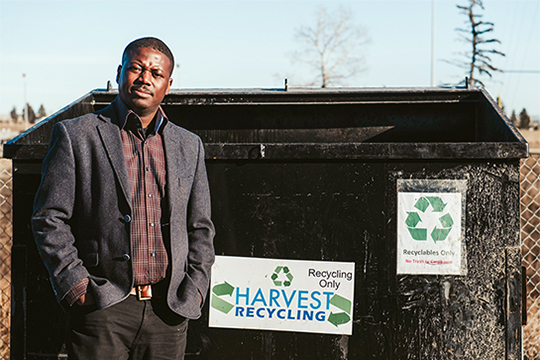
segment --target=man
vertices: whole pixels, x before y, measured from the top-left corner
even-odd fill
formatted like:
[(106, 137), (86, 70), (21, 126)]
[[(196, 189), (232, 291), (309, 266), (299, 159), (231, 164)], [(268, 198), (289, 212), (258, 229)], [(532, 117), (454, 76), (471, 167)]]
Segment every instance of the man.
[(161, 39), (143, 38), (134, 41), (126, 47), (116, 75), (120, 94), (106, 109), (56, 124), (53, 130), (48, 153), (43, 163), (42, 180), (36, 196), (32, 224), (37, 245), (50, 277), (57, 300), (69, 313), (68, 354), (74, 359), (184, 359), (188, 319), (198, 319), (209, 285), (210, 268), (214, 260), (213, 240), (214, 228), (210, 218), (210, 199), (202, 142), (197, 136), (171, 123), (160, 105), (172, 85), (173, 55)]

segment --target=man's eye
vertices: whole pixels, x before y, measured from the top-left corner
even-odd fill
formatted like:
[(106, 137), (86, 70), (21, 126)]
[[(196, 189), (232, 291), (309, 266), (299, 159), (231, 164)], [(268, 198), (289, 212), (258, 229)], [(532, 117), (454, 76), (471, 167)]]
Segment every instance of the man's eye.
[(152, 75), (156, 78), (163, 78), (163, 74), (159, 72), (152, 72)]
[(142, 68), (135, 66), (131, 66), (127, 68), (129, 69), (128, 70), (132, 71), (133, 72), (141, 72), (142, 70)]

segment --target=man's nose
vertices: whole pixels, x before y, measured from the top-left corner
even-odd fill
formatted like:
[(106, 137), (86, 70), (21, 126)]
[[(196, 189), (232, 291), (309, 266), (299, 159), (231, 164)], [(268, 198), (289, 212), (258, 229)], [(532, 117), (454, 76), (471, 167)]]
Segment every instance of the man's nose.
[(137, 80), (141, 82), (146, 84), (150, 84), (151, 71), (148, 69), (142, 69), (140, 73), (137, 78)]

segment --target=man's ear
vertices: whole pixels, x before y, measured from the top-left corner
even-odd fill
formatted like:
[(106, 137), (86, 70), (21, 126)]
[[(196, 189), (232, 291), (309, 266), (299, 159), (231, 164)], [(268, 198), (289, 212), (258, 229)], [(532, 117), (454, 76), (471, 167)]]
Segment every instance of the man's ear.
[(117, 84), (119, 84), (119, 81), (122, 68), (122, 65), (119, 65), (117, 69), (117, 73), (116, 80)]
[(173, 82), (173, 79), (171, 78), (169, 78), (169, 80), (167, 88), (165, 95), (168, 95)]

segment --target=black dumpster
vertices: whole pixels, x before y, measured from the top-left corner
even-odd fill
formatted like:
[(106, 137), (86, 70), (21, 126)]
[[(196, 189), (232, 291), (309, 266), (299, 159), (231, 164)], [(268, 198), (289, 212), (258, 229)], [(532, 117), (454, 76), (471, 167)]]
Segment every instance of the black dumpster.
[[(190, 323), (187, 358), (225, 359), (521, 359), (521, 271), (519, 227), (519, 159), (528, 156), (528, 145), (483, 89), (387, 89), (352, 90), (235, 90), (175, 91), (166, 97), (163, 106), (172, 121), (198, 134), (204, 140), (216, 231), (215, 246), (217, 255), (251, 258), (354, 262), (354, 300), (351, 313), (352, 335), (208, 327), (208, 303), (201, 319)], [(41, 162), (45, 156), (52, 126), (57, 122), (103, 108), (115, 98), (117, 91), (95, 90), (48, 118), (4, 146), (4, 156), (13, 159), (13, 192), (12, 309), (11, 350), (13, 359), (57, 359), (65, 357), (64, 334), (64, 315), (55, 302), (46, 272), (34, 245), (30, 225), (33, 198), (39, 183)], [(430, 210), (432, 215), (454, 200), (459, 204), (454, 213), (439, 217), (432, 229), (419, 222)], [(442, 251), (410, 249), (399, 242), (402, 237), (412, 245), (441, 246)], [(458, 234), (453, 247), (447, 247), (448, 232)], [(453, 261), (459, 265), (452, 269), (444, 267)], [(452, 260), (431, 257), (435, 252)]]

